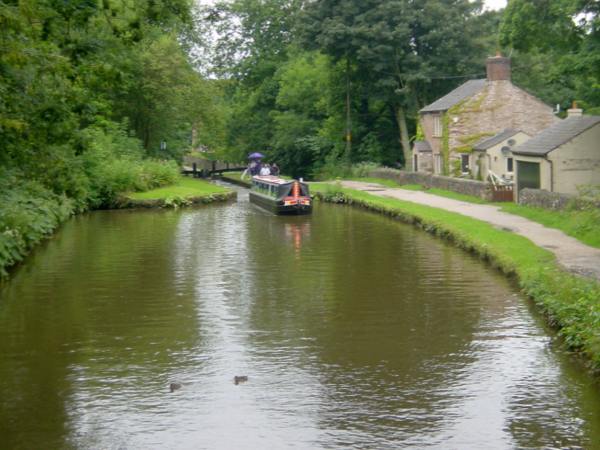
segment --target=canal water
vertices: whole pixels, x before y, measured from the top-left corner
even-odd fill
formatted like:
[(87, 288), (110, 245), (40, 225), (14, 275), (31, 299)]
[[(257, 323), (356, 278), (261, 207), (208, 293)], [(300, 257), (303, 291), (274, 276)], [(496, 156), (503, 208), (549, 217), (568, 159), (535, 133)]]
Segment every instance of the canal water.
[[(13, 449), (433, 449), (600, 448), (600, 389), (573, 358), (563, 353), (558, 341), (515, 286), (479, 260), (422, 232), (379, 215), (343, 206), (318, 205), (310, 217), (275, 217), (249, 204), (242, 190), (238, 203), (175, 211), (103, 211), (77, 217), (66, 224), (56, 236), (38, 249), (0, 291), (0, 448)], [(248, 376), (247, 382), (235, 385), (233, 376)], [(171, 393), (170, 383), (182, 385)]]

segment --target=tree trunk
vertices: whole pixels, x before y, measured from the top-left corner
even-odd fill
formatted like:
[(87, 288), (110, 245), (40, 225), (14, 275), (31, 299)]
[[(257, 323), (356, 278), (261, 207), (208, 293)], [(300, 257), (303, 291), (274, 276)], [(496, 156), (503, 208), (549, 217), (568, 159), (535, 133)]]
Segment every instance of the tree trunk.
[(399, 131), (399, 140), (403, 154), (404, 158), (404, 169), (408, 171), (412, 171), (412, 151), (411, 151), (407, 125), (405, 111), (400, 105), (395, 105), (395, 111), (396, 119)]
[(352, 142), (352, 132), (350, 95), (350, 90), (351, 86), (350, 79), (350, 62), (348, 58), (346, 60), (346, 111), (346, 143), (345, 156), (346, 162), (349, 166), (351, 162)]

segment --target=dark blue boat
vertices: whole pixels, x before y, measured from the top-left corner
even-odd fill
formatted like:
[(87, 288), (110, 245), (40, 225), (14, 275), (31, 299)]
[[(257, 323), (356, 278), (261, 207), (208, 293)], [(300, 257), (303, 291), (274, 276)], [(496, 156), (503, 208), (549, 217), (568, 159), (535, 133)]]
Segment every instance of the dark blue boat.
[(254, 176), (252, 179), (252, 185), (249, 196), (250, 201), (261, 207), (277, 214), (310, 214), (312, 211), (312, 200), (309, 193), (309, 188), (307, 184), (296, 180), (287, 180), (274, 176)]

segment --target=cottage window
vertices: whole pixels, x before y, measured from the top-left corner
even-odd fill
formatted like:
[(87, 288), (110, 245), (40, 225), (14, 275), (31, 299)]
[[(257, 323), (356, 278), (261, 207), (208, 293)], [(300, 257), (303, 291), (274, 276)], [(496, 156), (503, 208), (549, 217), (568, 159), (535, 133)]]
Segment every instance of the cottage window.
[(433, 118), (433, 136), (436, 137), (442, 137), (443, 132), (442, 121), (442, 116), (440, 115), (434, 115)]
[(513, 171), (513, 158), (507, 158), (507, 171), (508, 173), (512, 173)]
[(468, 173), (469, 171), (469, 154), (462, 154), (461, 157), (461, 169), (462, 173)]

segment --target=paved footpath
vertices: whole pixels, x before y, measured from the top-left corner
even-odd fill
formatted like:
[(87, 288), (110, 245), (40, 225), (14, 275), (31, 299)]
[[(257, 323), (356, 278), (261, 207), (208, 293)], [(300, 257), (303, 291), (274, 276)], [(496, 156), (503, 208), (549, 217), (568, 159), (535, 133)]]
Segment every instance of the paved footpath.
[(457, 213), (483, 221), (487, 222), (501, 229), (513, 232), (527, 238), (537, 245), (554, 253), (559, 263), (570, 272), (600, 281), (600, 249), (588, 246), (556, 229), (548, 228), (540, 224), (519, 216), (503, 212), (496, 206), (470, 203), (438, 196), (424, 192), (390, 188), (377, 184), (353, 181), (343, 181), (341, 185), (345, 187), (368, 192), (373, 195), (388, 197), (421, 204)]

